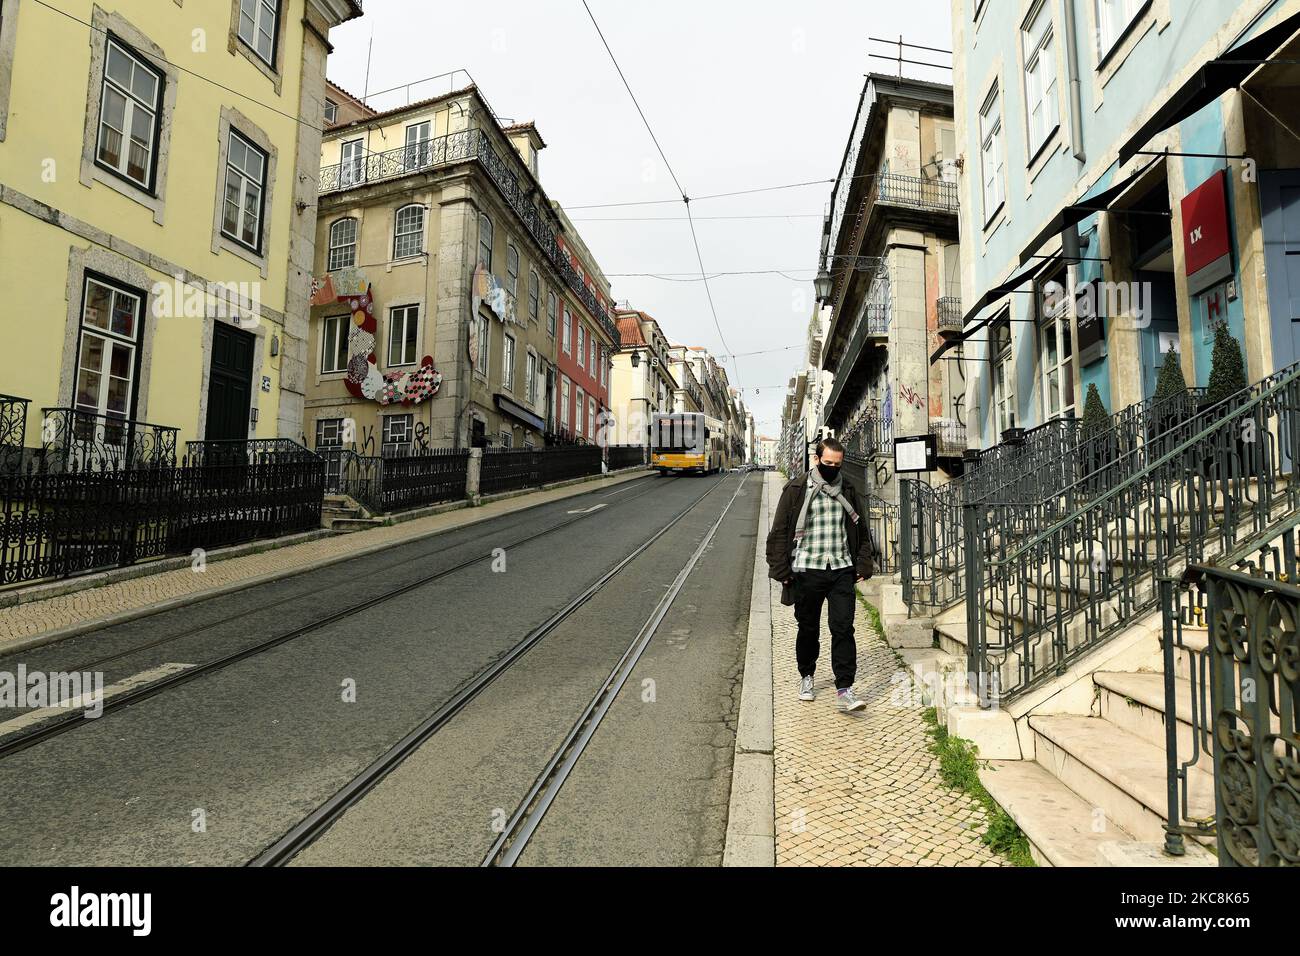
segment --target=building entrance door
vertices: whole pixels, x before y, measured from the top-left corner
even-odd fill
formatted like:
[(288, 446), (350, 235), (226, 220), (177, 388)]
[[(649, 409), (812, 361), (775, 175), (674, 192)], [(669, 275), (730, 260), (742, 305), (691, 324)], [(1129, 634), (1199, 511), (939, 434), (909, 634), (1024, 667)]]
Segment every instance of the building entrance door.
[(1263, 235), (1265, 247), (1272, 343), (1273, 370), (1280, 370), (1300, 360), (1300, 169), (1260, 172), (1260, 187)]
[(205, 441), (248, 439), (252, 388), (253, 359), (256, 336), (228, 324), (217, 322), (214, 327), (209, 381)]

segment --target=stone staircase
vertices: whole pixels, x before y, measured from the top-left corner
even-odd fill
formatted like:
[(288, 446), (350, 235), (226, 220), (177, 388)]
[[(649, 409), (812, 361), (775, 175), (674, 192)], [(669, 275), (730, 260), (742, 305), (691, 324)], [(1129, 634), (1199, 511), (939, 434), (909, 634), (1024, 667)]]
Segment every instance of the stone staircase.
[(372, 516), (368, 511), (349, 496), (340, 494), (325, 494), (322, 510), (322, 527), (339, 533), (350, 533), (384, 525), (383, 520)]

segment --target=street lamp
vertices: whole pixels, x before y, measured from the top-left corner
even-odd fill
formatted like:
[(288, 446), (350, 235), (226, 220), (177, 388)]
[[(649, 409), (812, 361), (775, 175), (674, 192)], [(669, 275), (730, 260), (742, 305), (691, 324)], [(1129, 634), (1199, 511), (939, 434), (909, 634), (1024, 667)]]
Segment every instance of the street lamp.
[(833, 281), (827, 270), (823, 267), (814, 281), (815, 292), (818, 302), (824, 302), (830, 299), (832, 292)]

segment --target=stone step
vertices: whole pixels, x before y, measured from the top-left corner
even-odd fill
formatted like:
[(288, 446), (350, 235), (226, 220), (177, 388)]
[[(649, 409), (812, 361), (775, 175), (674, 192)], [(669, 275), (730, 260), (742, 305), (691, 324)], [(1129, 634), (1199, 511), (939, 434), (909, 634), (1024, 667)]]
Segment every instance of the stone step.
[[(1066, 715), (1037, 715), (1029, 717), (1029, 725), (1035, 736), (1036, 760), (1070, 789), (1103, 813), (1102, 825), (1115, 825), (1142, 842), (1162, 843), (1167, 802), (1166, 762), (1164, 750), (1101, 718)], [(1214, 820), (1214, 779), (1209, 771), (1195, 766), (1188, 768), (1188, 811), (1192, 820)]]
[(1114, 824), (1097, 833), (1093, 806), (1071, 790), (1059, 779), (1038, 763), (1026, 760), (995, 760), (983, 763), (979, 771), (980, 781), (992, 797), (1013, 819), (1028, 838), (1035, 861), (1045, 866), (1105, 866), (1102, 849), (1105, 844), (1116, 842), (1134, 842), (1134, 838)]
[(374, 518), (361, 518), (338, 518), (333, 520), (331, 527), (335, 532), (349, 533), (382, 526), (384, 523), (382, 519)]
[[(1100, 716), (1114, 725), (1163, 750), (1165, 746), (1166, 720), (1164, 677), (1162, 673), (1097, 671), (1093, 675), (1093, 680), (1099, 691)], [(1176, 713), (1178, 757), (1181, 763), (1197, 758), (1198, 764), (1209, 768), (1213, 733), (1196, 733), (1191, 719), (1193, 699), (1191, 682), (1175, 676)], [(1203, 695), (1208, 706), (1208, 691)], [(1200, 694), (1196, 706), (1201, 707)]]

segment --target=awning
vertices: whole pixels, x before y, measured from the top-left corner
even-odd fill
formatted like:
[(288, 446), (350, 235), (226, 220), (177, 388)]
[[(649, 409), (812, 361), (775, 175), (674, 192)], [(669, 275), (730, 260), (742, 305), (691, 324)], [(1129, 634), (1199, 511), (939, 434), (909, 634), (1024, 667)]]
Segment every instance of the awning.
[(545, 423), (543, 419), (524, 408), (511, 399), (497, 392), (494, 397), (497, 406), (500, 411), (513, 417), (534, 430), (545, 431)]
[(1123, 145), (1118, 154), (1121, 166), (1144, 148), (1156, 135), (1196, 113), (1231, 89), (1238, 87), (1250, 74), (1276, 54), (1277, 50), (1300, 29), (1300, 13), (1295, 13), (1256, 36), (1227, 51), (1204, 65)]
[(1039, 260), (1031, 266), (1004, 282), (989, 289), (963, 317), (963, 332), (958, 336), (945, 340), (941, 345), (930, 357), (931, 364), (939, 360), (945, 352), (962, 343), (989, 324), (991, 317), (970, 328), (966, 328), (972, 319), (987, 307), (1015, 291), (1026, 282), (1031, 280), (1050, 265), (1059, 261), (1059, 256)]
[(1110, 204), (1153, 164), (1159, 160), (1153, 159), (1119, 182), (1094, 195), (1085, 197), (1059, 211), (1022, 252), (1019, 261), (1023, 267), (1048, 240), (1097, 212), (1108, 210)]

